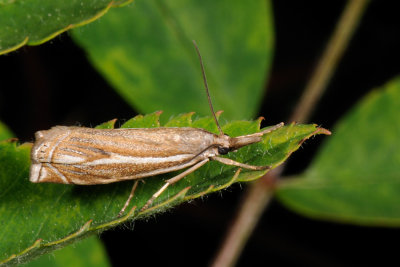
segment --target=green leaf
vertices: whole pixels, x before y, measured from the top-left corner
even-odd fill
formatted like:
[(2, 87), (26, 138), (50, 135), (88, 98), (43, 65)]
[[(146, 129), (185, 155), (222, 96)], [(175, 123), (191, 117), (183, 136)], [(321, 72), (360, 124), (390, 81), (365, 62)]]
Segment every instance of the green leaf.
[(25, 267), (43, 267), (47, 266), (56, 267), (105, 267), (111, 266), (106, 256), (106, 252), (101, 242), (96, 235), (78, 242), (76, 242), (74, 246), (68, 246), (56, 251), (51, 254), (45, 254), (34, 260), (23, 266)]
[(196, 110), (199, 115), (209, 115), (210, 111), (206, 100), (199, 60), (192, 43), (193, 38), (198, 43), (204, 62), (215, 108), (224, 110), (228, 119), (244, 119), (253, 118), (259, 109), (263, 94), (268, 71), (271, 65), (273, 52), (273, 40), (272, 13), (269, 1), (261, 0), (248, 1), (180, 0), (169, 1), (149, 0), (137, 0), (130, 7), (113, 10), (99, 22), (73, 31), (74, 40), (85, 49), (94, 65), (130, 105), (142, 113), (150, 113), (162, 108), (166, 119), (175, 114)]
[(101, 124), (95, 127), (98, 129), (113, 129), (116, 121), (118, 120), (114, 119), (109, 121), (108, 121)]
[[(0, 262), (14, 263), (27, 261), (39, 255), (89, 235), (94, 234), (131, 219), (147, 216), (152, 213), (159, 212), (179, 203), (226, 187), (234, 182), (254, 180), (264, 175), (267, 171), (253, 171), (243, 170), (238, 177), (234, 175), (238, 167), (227, 166), (217, 162), (210, 162), (175, 184), (171, 185), (162, 195), (153, 202), (153, 206), (143, 212), (135, 212), (134, 206), (139, 210), (147, 201), (164, 183), (165, 179), (175, 176), (177, 172), (146, 178), (144, 184), (140, 182), (125, 216), (117, 219), (117, 215), (126, 201), (134, 181), (123, 182), (105, 185), (85, 186), (79, 186), (59, 184), (38, 184), (30, 183), (28, 179), (30, 162), (29, 157), (31, 144), (24, 144), (19, 146), (14, 142), (0, 142), (0, 149), (0, 223), (2, 230), (0, 237)], [(324, 133), (314, 125), (288, 125), (264, 136), (263, 141), (240, 149), (236, 152), (229, 152), (227, 157), (245, 163), (259, 165), (271, 165), (275, 167), (282, 163), (293, 151), (297, 150), (303, 141), (315, 134)], [(236, 121), (223, 126), (224, 131), (232, 136), (247, 134), (258, 131), (260, 120), (252, 122), (246, 121)], [(211, 131), (215, 131), (215, 126), (209, 127), (212, 123), (212, 118), (201, 118), (193, 122), (190, 118), (192, 114), (184, 114), (177, 117), (173, 121), (187, 127), (200, 127)], [(123, 127), (159, 127), (158, 119), (160, 112), (143, 116), (138, 116), (126, 122)]]
[(365, 97), (335, 128), (333, 132), (333, 137), (328, 140), (311, 166), (299, 179), (284, 181), (278, 189), (277, 195), (282, 202), (293, 210), (311, 217), (356, 224), (376, 226), (400, 226), (400, 118), (400, 77), (389, 83), (379, 90), (375, 90)]
[(0, 141), (11, 138), (15, 136), (9, 129), (5, 124), (0, 121)]
[(103, 0), (78, 1), (74, 0), (69, 1), (55, 0), (46, 0), (42, 1), (34, 0), (29, 1), (13, 0), (0, 0), (0, 55), (13, 51), (24, 45), (37, 45), (47, 41), (67, 30), (89, 23), (105, 14), (111, 7), (118, 6), (131, 2), (131, 0), (121, 0), (117, 1)]

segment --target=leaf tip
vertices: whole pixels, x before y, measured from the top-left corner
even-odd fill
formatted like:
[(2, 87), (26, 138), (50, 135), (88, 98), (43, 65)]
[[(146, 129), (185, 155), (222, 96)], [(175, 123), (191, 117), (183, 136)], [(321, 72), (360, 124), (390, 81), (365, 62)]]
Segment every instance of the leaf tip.
[(318, 127), (315, 133), (316, 134), (320, 134), (331, 135), (332, 133), (332, 132), (324, 128), (320, 127)]
[(108, 123), (114, 127), (115, 127), (115, 124), (117, 120), (117, 118), (115, 118), (113, 119), (108, 121)]
[(19, 141), (19, 139), (15, 137), (13, 137), (3, 140), (1, 140), (1, 142), (10, 143), (15, 143)]
[(218, 119), (219, 117), (224, 111), (222, 110), (220, 110), (215, 113), (215, 114)]
[(260, 116), (256, 119), (256, 123), (258, 124), (258, 129), (262, 128), (261, 127), (261, 122), (266, 119), (262, 116)]

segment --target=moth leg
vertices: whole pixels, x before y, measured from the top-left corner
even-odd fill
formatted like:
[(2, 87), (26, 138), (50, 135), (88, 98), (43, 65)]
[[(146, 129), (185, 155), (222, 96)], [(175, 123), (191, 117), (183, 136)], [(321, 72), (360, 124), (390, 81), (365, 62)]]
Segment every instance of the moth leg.
[(167, 180), (165, 184), (155, 193), (153, 195), (141, 209), (141, 211), (142, 211), (148, 208), (156, 198), (158, 198), (168, 187), (170, 185), (180, 180), (186, 176), (187, 175), (193, 172), (205, 164), (209, 161), (209, 158), (207, 158), (197, 163), (193, 166), (179, 174), (172, 178)]
[(134, 195), (134, 193), (137, 187), (139, 180), (138, 181), (137, 179), (133, 185), (132, 189), (128, 198), (120, 212), (118, 213), (117, 217), (121, 217), (121, 215), (122, 215), (129, 204), (131, 200)]
[(215, 160), (227, 165), (237, 166), (243, 168), (253, 170), (264, 170), (269, 169), (272, 167), (270, 166), (260, 166), (250, 165), (232, 160), (228, 158), (216, 157), (211, 157), (212, 160)]

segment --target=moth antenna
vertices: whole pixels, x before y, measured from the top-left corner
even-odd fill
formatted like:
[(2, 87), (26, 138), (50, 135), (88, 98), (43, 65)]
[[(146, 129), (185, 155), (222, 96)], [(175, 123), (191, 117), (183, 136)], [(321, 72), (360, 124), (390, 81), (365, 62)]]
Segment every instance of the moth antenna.
[(218, 120), (214, 111), (210, 95), (208, 85), (205, 71), (202, 58), (198, 47), (195, 41), (193, 39), (193, 43), (194, 45), (199, 58), (204, 84), (206, 91), (208, 101), (213, 117), (215, 121), (220, 134), (220, 135), (224, 135), (224, 134), (219, 124)]

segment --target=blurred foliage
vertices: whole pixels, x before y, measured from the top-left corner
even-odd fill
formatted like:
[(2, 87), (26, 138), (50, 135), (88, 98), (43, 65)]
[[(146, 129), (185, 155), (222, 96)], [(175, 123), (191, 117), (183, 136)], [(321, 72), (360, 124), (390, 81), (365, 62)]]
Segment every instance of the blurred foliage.
[(381, 88), (371, 92), (342, 119), (333, 130), (333, 136), (326, 141), (314, 161), (305, 173), (299, 178), (282, 181), (277, 191), (278, 198), (286, 205), (296, 211), (312, 217), (356, 224), (380, 226), (400, 226), (400, 163), (400, 78), (396, 78)]
[(268, 72), (272, 63), (273, 49), (273, 33), (271, 8), (268, 1), (190, 0), (161, 1), (157, 0), (146, 1), (136, 1), (126, 8), (114, 9), (97, 23), (73, 31), (74, 40), (88, 53), (91, 62), (124, 99), (139, 112), (147, 114), (162, 109), (166, 120), (175, 114), (194, 111), (200, 115), (209, 115), (210, 111), (206, 100), (199, 61), (191, 40), (197, 41), (203, 58), (215, 109), (225, 111), (225, 116), (228, 120), (239, 119), (253, 119), (259, 109)]
[(35, 45), (43, 43), (69, 29), (86, 24), (98, 18), (108, 11), (109, 8), (131, 2), (131, 0), (109, 1), (111, 0), (88, 0), (84, 1), (76, 0), (65, 1), (61, 0), (36, 0), (30, 1), (8, 0), (4, 0), (0, 2), (0, 55), (10, 52), (17, 49), (26, 44), (31, 45)]
[(0, 141), (8, 139), (13, 137), (14, 136), (10, 129), (3, 123), (0, 120)]

